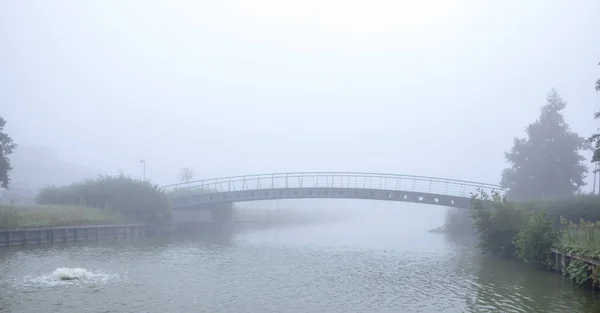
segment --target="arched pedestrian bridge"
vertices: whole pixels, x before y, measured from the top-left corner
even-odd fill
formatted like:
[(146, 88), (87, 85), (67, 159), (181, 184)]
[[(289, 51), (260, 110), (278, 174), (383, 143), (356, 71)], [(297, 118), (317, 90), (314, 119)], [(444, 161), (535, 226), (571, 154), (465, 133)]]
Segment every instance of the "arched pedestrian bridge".
[(282, 199), (312, 199), (321, 198), (344, 199), (362, 199), (411, 202), (461, 208), (469, 208), (471, 194), (480, 189), (488, 193), (494, 190), (503, 192), (502, 188), (497, 185), (468, 181), (420, 176), (376, 173), (342, 172), (297, 172), (293, 173), (280, 173), (249, 175), (208, 179), (170, 185), (162, 187), (171, 195), (173, 209), (190, 209), (220, 203), (225, 203)]

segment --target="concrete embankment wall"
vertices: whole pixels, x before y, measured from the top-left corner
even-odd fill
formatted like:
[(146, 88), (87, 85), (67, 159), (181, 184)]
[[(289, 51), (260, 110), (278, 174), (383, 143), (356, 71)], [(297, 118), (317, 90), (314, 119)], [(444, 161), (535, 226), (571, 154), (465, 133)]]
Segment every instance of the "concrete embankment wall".
[(166, 235), (181, 232), (190, 231), (193, 226), (189, 225), (172, 223), (172, 224), (157, 225), (143, 224), (117, 225), (83, 226), (50, 227), (44, 228), (28, 228), (0, 229), (0, 247), (22, 246), (29, 245), (59, 243), (83, 241), (106, 239), (116, 239), (123, 238), (140, 237), (152, 235)]
[(230, 231), (248, 229), (258, 229), (272, 226), (270, 221), (265, 221), (229, 222), (182, 222), (159, 225), (155, 224), (104, 225), (94, 226), (70, 226), (60, 227), (0, 229), (0, 247), (8, 247), (59, 243), (100, 240), (105, 239), (119, 239), (150, 236), (161, 236), (165, 235), (210, 232)]

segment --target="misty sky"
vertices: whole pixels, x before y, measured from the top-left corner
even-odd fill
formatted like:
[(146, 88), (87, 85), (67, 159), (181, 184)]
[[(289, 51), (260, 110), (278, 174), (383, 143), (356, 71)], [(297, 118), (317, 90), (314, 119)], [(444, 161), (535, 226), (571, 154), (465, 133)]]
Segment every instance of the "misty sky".
[(594, 92), (594, 81), (600, 77), (600, 0), (417, 1), (349, 0), (158, 1), (0, 0), (0, 114), (9, 121), (6, 130), (17, 143), (53, 147), (64, 160), (113, 174), (120, 169), (131, 175), (141, 176), (140, 158), (147, 161), (147, 176), (161, 184), (176, 182), (180, 167), (194, 167), (197, 178), (266, 172), (309, 171), (364, 171), (423, 175), (498, 183), (504, 163), (503, 152), (511, 148), (513, 137), (523, 135), (525, 126), (536, 118), (548, 92), (554, 86), (568, 103), (565, 115), (574, 130), (586, 137), (597, 128), (592, 113), (600, 108), (600, 93)]

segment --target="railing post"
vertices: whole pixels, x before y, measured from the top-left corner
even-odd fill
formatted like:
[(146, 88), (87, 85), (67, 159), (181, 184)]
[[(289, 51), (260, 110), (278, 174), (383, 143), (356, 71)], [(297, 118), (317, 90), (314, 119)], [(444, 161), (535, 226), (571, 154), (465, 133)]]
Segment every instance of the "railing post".
[(274, 181), (275, 177), (274, 179), (275, 175), (273, 173), (272, 175), (271, 188), (274, 189)]
[(286, 173), (285, 183), (285, 187), (287, 190), (288, 186), (288, 183), (289, 173)]
[(303, 186), (303, 174), (305, 173), (301, 173), (300, 177), (299, 178), (299, 183), (301, 189)]
[(432, 178), (430, 178), (429, 187), (429, 193), (431, 193), (432, 183)]

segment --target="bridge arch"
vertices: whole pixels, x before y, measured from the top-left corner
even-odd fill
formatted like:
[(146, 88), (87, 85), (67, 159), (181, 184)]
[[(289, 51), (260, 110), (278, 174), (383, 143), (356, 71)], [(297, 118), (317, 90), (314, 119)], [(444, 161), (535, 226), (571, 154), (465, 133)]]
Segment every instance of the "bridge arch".
[(489, 193), (493, 190), (504, 192), (501, 186), (497, 185), (469, 181), (422, 176), (376, 173), (346, 172), (293, 172), (289, 173), (274, 173), (226, 177), (201, 180), (164, 186), (163, 189), (170, 193), (174, 209), (196, 208), (200, 206), (221, 203), (226, 203), (282, 199), (363, 199), (420, 203), (462, 208), (468, 208), (471, 194), (480, 189)]

